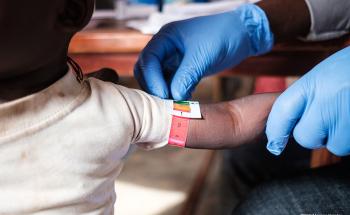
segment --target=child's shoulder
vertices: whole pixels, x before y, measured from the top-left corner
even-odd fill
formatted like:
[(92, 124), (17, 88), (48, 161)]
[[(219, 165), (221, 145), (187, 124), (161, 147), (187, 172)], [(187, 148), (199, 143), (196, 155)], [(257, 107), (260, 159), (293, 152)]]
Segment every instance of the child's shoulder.
[(139, 89), (130, 88), (113, 82), (108, 81), (104, 81), (96, 78), (88, 78), (93, 93), (97, 93), (101, 96), (103, 97), (107, 97), (109, 99), (113, 99), (111, 98), (118, 99), (123, 100), (123, 101), (128, 103), (132, 103), (135, 105), (142, 105), (144, 99), (149, 100), (150, 100), (157, 103), (162, 103), (167, 101), (149, 94)]

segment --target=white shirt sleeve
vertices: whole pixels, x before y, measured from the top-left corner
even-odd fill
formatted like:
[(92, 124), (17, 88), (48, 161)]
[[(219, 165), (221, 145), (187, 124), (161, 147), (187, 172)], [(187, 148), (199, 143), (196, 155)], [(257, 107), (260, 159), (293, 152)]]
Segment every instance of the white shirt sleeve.
[(309, 33), (305, 39), (308, 40), (315, 41), (326, 40), (338, 37), (348, 33), (350, 29), (350, 0), (305, 0), (310, 12), (311, 18), (311, 27)]
[(139, 90), (131, 89), (121, 86), (115, 85), (124, 98), (133, 119), (134, 132), (134, 137), (132, 138), (132, 142), (143, 148), (148, 150), (165, 146), (167, 144), (170, 131), (171, 123), (171, 116), (170, 112), (172, 108), (172, 100), (164, 100), (154, 96), (148, 94), (144, 92)]

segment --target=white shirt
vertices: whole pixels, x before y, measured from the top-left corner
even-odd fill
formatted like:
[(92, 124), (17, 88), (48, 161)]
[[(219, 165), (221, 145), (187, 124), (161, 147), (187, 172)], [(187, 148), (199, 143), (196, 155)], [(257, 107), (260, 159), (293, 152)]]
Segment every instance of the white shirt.
[(310, 12), (311, 24), (309, 33), (305, 39), (318, 41), (319, 40), (327, 40), (339, 37), (350, 32), (350, 12), (349, 14), (350, 7), (350, 0), (304, 0), (307, 5)]
[(171, 116), (168, 109), (171, 101), (162, 100), (138, 90), (131, 89), (94, 79), (86, 80), (80, 84), (76, 79), (73, 72), (68, 72), (65, 76), (43, 91), (11, 102), (0, 104), (0, 214), (113, 214), (113, 209), (115, 198), (114, 183), (121, 169), (123, 160), (131, 145), (135, 143), (147, 149), (157, 148), (166, 145), (170, 130)]

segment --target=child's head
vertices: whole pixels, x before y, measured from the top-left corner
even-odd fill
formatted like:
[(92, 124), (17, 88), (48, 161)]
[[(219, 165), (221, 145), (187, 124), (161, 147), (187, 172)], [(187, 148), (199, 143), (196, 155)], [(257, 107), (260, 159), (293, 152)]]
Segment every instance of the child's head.
[(0, 66), (0, 77), (4, 77), (23, 72), (27, 72), (31, 70), (35, 70), (42, 66), (46, 65), (59, 59), (65, 57), (70, 39), (73, 35), (87, 24), (91, 17), (94, 5), (94, 0), (30, 0), (26, 1), (16, 0), (1, 0), (0, 3), (0, 57), (1, 61)]

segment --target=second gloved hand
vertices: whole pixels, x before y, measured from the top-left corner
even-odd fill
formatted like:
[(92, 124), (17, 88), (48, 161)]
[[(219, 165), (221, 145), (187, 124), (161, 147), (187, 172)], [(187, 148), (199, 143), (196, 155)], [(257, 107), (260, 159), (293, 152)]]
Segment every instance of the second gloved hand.
[(266, 132), (269, 142), (267, 147), (274, 155), (279, 155), (285, 147), (292, 131), (295, 139), (299, 144), (306, 148), (313, 149), (326, 147), (331, 152), (336, 155), (342, 156), (350, 154), (350, 46), (336, 53), (322, 62), (288, 88), (276, 101), (269, 116), (267, 124)]
[(151, 40), (141, 54), (134, 70), (135, 76), (144, 90), (162, 98), (167, 98), (171, 97), (176, 100), (181, 100), (188, 99), (191, 95), (191, 93), (202, 77), (215, 73), (227, 68), (235, 66), (247, 57), (264, 53), (270, 50), (273, 45), (273, 36), (270, 30), (268, 20), (265, 14), (258, 6), (251, 4), (246, 4), (233, 11), (220, 14), (195, 18), (171, 23), (163, 27)]

